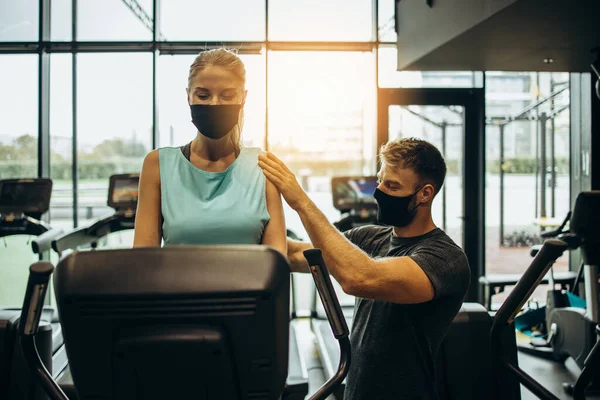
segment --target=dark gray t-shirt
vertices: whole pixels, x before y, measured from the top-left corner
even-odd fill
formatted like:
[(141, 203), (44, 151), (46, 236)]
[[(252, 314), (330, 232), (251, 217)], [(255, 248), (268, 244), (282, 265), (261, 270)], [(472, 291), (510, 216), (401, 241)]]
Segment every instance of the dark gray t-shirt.
[(374, 258), (409, 256), (419, 265), (429, 278), (435, 291), (434, 299), (425, 303), (408, 305), (357, 298), (351, 333), (352, 357), (343, 400), (433, 400), (438, 398), (435, 391), (434, 357), (453, 319), (459, 311), (470, 282), (470, 273), (468, 261), (464, 253), (445, 232), (437, 228), (421, 236), (409, 238), (393, 237), (391, 227), (374, 226), (370, 225), (353, 229), (345, 233), (350, 241)]

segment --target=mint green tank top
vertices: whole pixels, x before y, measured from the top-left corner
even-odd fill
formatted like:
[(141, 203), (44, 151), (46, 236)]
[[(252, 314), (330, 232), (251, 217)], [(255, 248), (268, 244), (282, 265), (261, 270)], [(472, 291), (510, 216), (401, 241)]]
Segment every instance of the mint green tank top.
[(265, 227), (270, 218), (266, 204), (266, 179), (258, 164), (258, 156), (261, 150), (257, 148), (243, 148), (233, 163), (224, 172), (210, 172), (199, 169), (186, 158), (179, 147), (165, 147), (159, 149), (159, 158), (161, 189), (161, 208), (163, 220), (163, 239), (165, 245), (224, 244), (260, 244)]

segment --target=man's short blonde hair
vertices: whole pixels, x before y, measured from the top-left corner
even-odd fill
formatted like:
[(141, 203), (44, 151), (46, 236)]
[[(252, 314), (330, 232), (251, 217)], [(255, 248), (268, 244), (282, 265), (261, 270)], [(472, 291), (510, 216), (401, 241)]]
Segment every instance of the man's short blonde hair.
[(439, 150), (433, 145), (427, 141), (416, 138), (401, 138), (390, 141), (381, 147), (379, 155), (379, 159), (381, 164), (394, 169), (411, 169), (419, 178), (415, 190), (427, 183), (429, 183), (434, 187), (436, 195), (439, 192), (444, 182), (447, 170), (445, 161)]

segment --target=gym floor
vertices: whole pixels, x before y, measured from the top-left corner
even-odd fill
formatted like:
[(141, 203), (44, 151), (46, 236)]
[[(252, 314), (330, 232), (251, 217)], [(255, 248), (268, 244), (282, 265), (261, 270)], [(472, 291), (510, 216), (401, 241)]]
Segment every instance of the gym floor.
[[(579, 373), (579, 369), (573, 360), (569, 359), (564, 365), (541, 359), (531, 355), (523, 353), (519, 353), (519, 364), (521, 368), (541, 383), (561, 400), (572, 400), (572, 397), (564, 392), (562, 386), (564, 382), (575, 382)], [(522, 386), (521, 392), (522, 394), (522, 400), (537, 400), (538, 398)], [(588, 396), (585, 400), (598, 400), (600, 397), (594, 396)]]

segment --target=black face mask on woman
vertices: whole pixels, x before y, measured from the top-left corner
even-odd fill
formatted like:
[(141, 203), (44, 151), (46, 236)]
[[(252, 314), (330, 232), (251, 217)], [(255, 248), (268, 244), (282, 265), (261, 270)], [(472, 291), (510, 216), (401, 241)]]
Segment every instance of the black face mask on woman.
[(377, 219), (379, 223), (396, 227), (404, 227), (411, 223), (416, 213), (417, 205), (409, 210), (410, 205), (412, 198), (422, 189), (419, 189), (410, 195), (400, 197), (387, 194), (377, 188), (374, 193), (374, 197), (378, 204), (378, 210)]
[(192, 121), (200, 133), (209, 138), (214, 139), (220, 139), (229, 133), (238, 123), (241, 104), (212, 105), (200, 104), (190, 104)]

